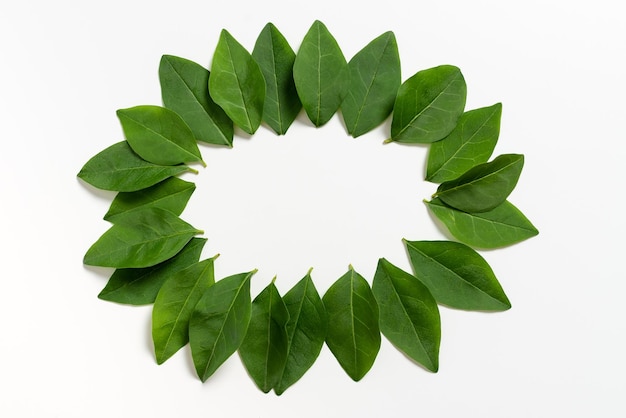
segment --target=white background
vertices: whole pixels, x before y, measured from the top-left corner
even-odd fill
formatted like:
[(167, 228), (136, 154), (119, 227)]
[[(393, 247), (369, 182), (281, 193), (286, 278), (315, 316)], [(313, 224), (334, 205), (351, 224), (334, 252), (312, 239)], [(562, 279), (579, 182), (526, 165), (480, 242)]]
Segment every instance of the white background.
[[(505, 2), (481, 1), (342, 2), (338, 1), (129, 1), (87, 2), (64, 0), (5, 2), (0, 6), (0, 132), (2, 143), (0, 229), (2, 269), (0, 291), (0, 417), (135, 417), (139, 416), (370, 417), (392, 416), (491, 417), (625, 417), (626, 333), (624, 307), (624, 182), (626, 94), (623, 63), (626, 35), (618, 1)], [(77, 172), (92, 155), (123, 138), (114, 110), (141, 104), (161, 104), (157, 70), (161, 54), (178, 55), (208, 66), (221, 29), (226, 28), (249, 50), (265, 23), (274, 22), (296, 50), (313, 20), (321, 19), (335, 36), (348, 59), (373, 38), (388, 30), (394, 31), (399, 44), (404, 80), (419, 70), (442, 64), (459, 65), (468, 83), (468, 109), (503, 102), (502, 130), (496, 153), (525, 153), (527, 164), (511, 199), (540, 229), (540, 236), (502, 250), (483, 252), (514, 305), (510, 311), (490, 315), (442, 308), (441, 370), (434, 375), (411, 363), (385, 340), (372, 370), (360, 383), (351, 382), (325, 347), (313, 369), (283, 395), (263, 394), (253, 384), (236, 354), (204, 385), (195, 376), (187, 347), (160, 367), (154, 361), (150, 337), (150, 308), (118, 305), (96, 299), (111, 270), (83, 267), (82, 255), (109, 225), (101, 219), (113, 194), (97, 191), (76, 179)], [(379, 256), (409, 270), (401, 239), (445, 239), (422, 203), (436, 187), (422, 181), (427, 148), (381, 144), (388, 134), (389, 123), (359, 139), (348, 138), (338, 114), (326, 126), (315, 130), (302, 114), (285, 137), (276, 137), (264, 126), (251, 138), (238, 133), (233, 150), (200, 147), (208, 167), (190, 178), (199, 186), (182, 218), (206, 232), (205, 258), (220, 252), (216, 267), (218, 277), (258, 268), (253, 284), (255, 295), (275, 274), (280, 291), (287, 290), (311, 268), (320, 293), (352, 265), (370, 281)]]

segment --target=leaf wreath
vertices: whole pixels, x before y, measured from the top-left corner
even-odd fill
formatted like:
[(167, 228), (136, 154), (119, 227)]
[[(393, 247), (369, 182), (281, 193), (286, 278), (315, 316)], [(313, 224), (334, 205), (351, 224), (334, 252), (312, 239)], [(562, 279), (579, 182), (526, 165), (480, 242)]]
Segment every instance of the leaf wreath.
[[(401, 82), (399, 52), (394, 34), (388, 31), (372, 41), (347, 62), (335, 38), (321, 21), (314, 21), (296, 54), (274, 24), (266, 24), (250, 54), (228, 31), (222, 30), (210, 70), (183, 58), (164, 54), (158, 70), (164, 106), (145, 105), (116, 111), (126, 138), (93, 156), (80, 170), (78, 177), (97, 188), (118, 192), (104, 218), (113, 225), (85, 252), (84, 264), (116, 268), (99, 298), (130, 305), (153, 304), (152, 333), (157, 363), (162, 363), (188, 343), (199, 378), (205, 381), (236, 351), (259, 390), (281, 394), (305, 374), (326, 344), (348, 376), (356, 381), (364, 377), (375, 362), (383, 336), (413, 361), (434, 372), (438, 371), (441, 328), (438, 305), (466, 310), (501, 311), (512, 307), (492, 269), (476, 249), (509, 246), (539, 234), (536, 228), (508, 199), (522, 171), (524, 155), (508, 154), (490, 160), (500, 133), (501, 103), (465, 112), (466, 84), (460, 69), (449, 64), (423, 70)], [(234, 125), (251, 135), (264, 123), (279, 135), (285, 134), (302, 108), (315, 126), (322, 126), (340, 109), (348, 134), (355, 138), (372, 130), (392, 115), (389, 142), (429, 144), (426, 180), (440, 184), (427, 206), (457, 241), (403, 241), (413, 272), (404, 271), (381, 257), (371, 284), (351, 267), (321, 296), (309, 272), (281, 297), (273, 281), (252, 300), (249, 280), (256, 270), (240, 273), (215, 281), (213, 257), (199, 261), (206, 239), (194, 237), (202, 232), (179, 218), (196, 187), (176, 176), (192, 169), (184, 164), (203, 161), (196, 141), (233, 147)]]

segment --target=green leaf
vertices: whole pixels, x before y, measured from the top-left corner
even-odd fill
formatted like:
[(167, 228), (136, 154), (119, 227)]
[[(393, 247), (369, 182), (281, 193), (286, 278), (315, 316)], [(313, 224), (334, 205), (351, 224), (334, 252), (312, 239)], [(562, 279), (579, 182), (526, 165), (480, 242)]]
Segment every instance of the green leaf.
[(107, 284), (98, 296), (100, 299), (124, 304), (137, 305), (144, 305), (153, 303), (164, 282), (175, 273), (198, 262), (203, 248), (208, 239), (202, 238), (192, 238), (178, 254), (167, 260), (152, 267), (140, 268), (131, 268), (117, 269), (111, 276)]
[(327, 123), (339, 108), (345, 97), (349, 84), (348, 64), (336, 40), (322, 22), (316, 20), (306, 34), (297, 53), (293, 69), (293, 75), (298, 95), (307, 114), (312, 123), (318, 127)]
[(349, 271), (335, 282), (327, 291), (323, 297), (323, 302), (328, 315), (328, 330), (326, 340), (327, 345), (341, 366), (354, 381), (360, 381), (371, 368), (379, 351), (381, 340), (379, 325), (379, 308), (367, 281), (350, 266)]
[(452, 235), (460, 241), (471, 246), (481, 248), (496, 248), (511, 245), (522, 241), (537, 235), (538, 231), (522, 212), (507, 200), (489, 211), (477, 213), (468, 213), (460, 211), (446, 205), (438, 199), (433, 199), (429, 202), (426, 202), (427, 206), (440, 221), (445, 225)]
[(261, 32), (255, 44), (252, 55), (261, 68), (266, 84), (266, 94), (262, 119), (279, 135), (284, 135), (301, 110), (302, 106), (297, 94), (293, 77), (293, 67), (295, 59), (295, 53), (284, 37), (273, 24), (268, 23)]
[(125, 109), (120, 109), (116, 112), (122, 126), (126, 139), (133, 150), (142, 158), (152, 163), (162, 165), (174, 165), (191, 162), (203, 161), (193, 133), (180, 116), (171, 110), (162, 107), (150, 105), (143, 105)]
[(210, 74), (208, 70), (193, 61), (170, 55), (163, 55), (160, 62), (159, 75), (163, 102), (166, 108), (173, 110), (185, 121), (198, 141), (219, 145), (232, 146), (233, 138), (233, 123), (223, 110), (211, 98), (208, 90)]
[(467, 310), (494, 311), (501, 311), (509, 309), (511, 305), (488, 263), (475, 251), (462, 243), (446, 241), (411, 241), (403, 240), (407, 249), (411, 263), (417, 278), (425, 284), (439, 303), (455, 308)]
[(380, 310), (380, 326), (382, 334), (400, 350), (413, 360), (421, 364), (429, 370), (434, 372), (438, 371), (438, 359), (441, 334), (441, 327), (439, 311), (435, 299), (425, 285), (412, 275), (389, 263), (385, 258), (379, 260), (373, 282), (372, 289)]
[(117, 216), (115, 224), (102, 235), (89, 249), (84, 257), (84, 264), (96, 266), (122, 268), (140, 268), (153, 266), (174, 256), (185, 246), (194, 235), (202, 232), (182, 220), (171, 212), (157, 208), (146, 208), (142, 210), (133, 211)]
[(499, 136), (502, 105), (498, 103), (494, 105), (465, 112), (459, 119), (458, 123), (452, 132), (444, 139), (431, 144), (428, 157), (426, 180), (437, 183), (453, 180), (474, 166), (488, 161), (492, 154)]
[(185, 165), (173, 166), (163, 166), (150, 163), (144, 160), (134, 152), (126, 141), (122, 141), (110, 146), (93, 157), (84, 165), (78, 174), (79, 178), (97, 188), (105, 190), (128, 192), (136, 191), (153, 185), (165, 179), (187, 171), (194, 171)]
[(285, 294), (283, 299), (290, 316), (286, 326), (288, 338), (288, 355), (280, 380), (275, 387), (275, 393), (279, 395), (301, 378), (313, 364), (319, 355), (324, 343), (328, 324), (326, 311), (321, 298), (314, 285), (309, 273)]
[(492, 161), (475, 166), (456, 179), (441, 183), (433, 197), (438, 197), (446, 204), (462, 211), (473, 213), (490, 211), (504, 202), (516, 186), (524, 164), (524, 156), (520, 154), (504, 154), (497, 157)]
[(244, 339), (239, 348), (239, 353), (245, 367), (257, 386), (265, 393), (269, 392), (278, 382), (286, 361), (288, 348), (288, 342), (286, 326), (289, 316), (287, 309), (273, 281), (252, 301), (251, 316), (247, 332)]
[(214, 261), (216, 257), (196, 263), (172, 275), (163, 285), (157, 295), (152, 312), (152, 335), (157, 363), (161, 364), (167, 360), (189, 341), (189, 320), (196, 304), (208, 288), (214, 284)]
[(257, 130), (261, 123), (265, 96), (265, 81), (260, 68), (249, 52), (224, 29), (221, 33), (213, 58), (211, 69), (211, 75), (209, 79), (209, 92), (212, 98), (226, 113), (233, 122), (246, 132), (252, 134)]
[(107, 213), (105, 214), (104, 219), (115, 223), (114, 218), (120, 214), (149, 207), (155, 207), (167, 210), (177, 215), (181, 214), (195, 189), (195, 184), (175, 177), (171, 177), (153, 186), (134, 192), (121, 192), (116, 195)]
[(401, 73), (399, 53), (395, 37), (393, 32), (386, 32), (372, 41), (354, 56), (348, 64), (350, 84), (347, 94), (341, 106), (342, 115), (349, 134), (356, 137), (368, 132), (383, 122), (391, 113), (396, 95), (401, 82)]
[(398, 90), (393, 110), (390, 141), (406, 143), (430, 143), (443, 139), (455, 128), (458, 119), (463, 112), (466, 99), (466, 86), (465, 81), (460, 71), (457, 67), (449, 65), (443, 65), (418, 72), (403, 83)]
[(230, 276), (217, 282), (207, 290), (196, 306), (191, 317), (189, 327), (189, 337), (193, 360), (199, 378), (204, 382), (239, 348), (246, 334), (251, 315), (250, 279), (256, 271)]

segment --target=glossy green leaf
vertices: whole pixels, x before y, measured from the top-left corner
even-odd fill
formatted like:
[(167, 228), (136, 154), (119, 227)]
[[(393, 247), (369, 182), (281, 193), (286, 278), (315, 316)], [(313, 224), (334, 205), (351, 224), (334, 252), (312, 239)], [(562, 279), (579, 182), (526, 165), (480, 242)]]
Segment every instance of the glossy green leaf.
[(164, 282), (175, 273), (198, 262), (203, 248), (208, 239), (201, 238), (192, 238), (178, 254), (167, 260), (152, 267), (140, 268), (129, 268), (117, 269), (111, 276), (107, 284), (98, 296), (100, 299), (124, 304), (137, 305), (144, 305), (154, 303), (157, 295)]
[(396, 40), (393, 32), (386, 32), (372, 41), (354, 56), (348, 64), (350, 83), (346, 96), (341, 106), (342, 115), (347, 129), (350, 135), (357, 137), (368, 132), (383, 122), (391, 113), (396, 95), (401, 82), (401, 73), (399, 53)]
[(153, 185), (168, 178), (187, 171), (195, 171), (184, 165), (172, 166), (155, 165), (144, 160), (135, 153), (125, 140), (112, 145), (94, 156), (84, 165), (78, 174), (79, 178), (97, 188), (105, 190), (128, 192), (140, 190)]
[(306, 34), (297, 53), (293, 69), (293, 75), (298, 95), (307, 114), (312, 123), (318, 127), (327, 123), (339, 108), (345, 97), (349, 86), (349, 75), (347, 62), (337, 42), (324, 24), (319, 21), (315, 21)]
[(335, 282), (327, 291), (323, 297), (323, 302), (328, 315), (328, 328), (326, 340), (326, 344), (341, 366), (354, 381), (360, 381), (371, 368), (380, 349), (381, 339), (379, 325), (379, 310), (378, 305), (366, 280), (351, 267), (349, 271)]
[(287, 358), (288, 346), (288, 340), (286, 326), (289, 316), (287, 309), (273, 281), (252, 301), (251, 312), (251, 317), (246, 335), (239, 348), (239, 353), (245, 367), (257, 386), (266, 394), (278, 383)]
[(120, 214), (149, 207), (155, 207), (167, 210), (177, 215), (182, 213), (188, 201), (195, 189), (195, 184), (175, 177), (171, 177), (153, 186), (134, 192), (121, 192), (117, 194), (104, 218), (114, 223), (114, 218)]
[(403, 240), (407, 249), (411, 263), (416, 277), (426, 285), (438, 303), (459, 309), (487, 311), (501, 311), (509, 309), (511, 305), (502, 288), (489, 265), (476, 251), (461, 243), (446, 241), (411, 241)]
[(246, 132), (252, 134), (257, 130), (261, 123), (264, 105), (265, 91), (265, 81), (259, 66), (248, 51), (226, 30), (222, 30), (213, 58), (211, 69), (211, 75), (209, 79), (209, 92), (212, 98), (226, 113), (233, 122)]
[(207, 289), (215, 283), (214, 272), (214, 257), (194, 264), (172, 275), (163, 285), (157, 295), (152, 312), (152, 335), (157, 363), (161, 364), (167, 360), (189, 341), (189, 321), (195, 306)]
[(252, 55), (261, 68), (266, 84), (266, 94), (262, 119), (279, 135), (285, 134), (292, 123), (300, 112), (302, 105), (297, 94), (293, 77), (293, 67), (295, 59), (295, 53), (284, 37), (273, 24), (268, 23), (261, 32), (255, 44)]
[(449, 65), (443, 65), (418, 72), (403, 83), (398, 90), (393, 109), (390, 141), (409, 143), (430, 143), (443, 139), (453, 130), (464, 109), (467, 89), (463, 76), (457, 67)]
[(279, 395), (301, 378), (313, 364), (319, 355), (325, 340), (328, 323), (326, 311), (321, 298), (314, 285), (309, 273), (302, 279), (282, 297), (290, 316), (286, 326), (288, 338), (288, 355), (280, 380), (275, 387), (275, 393)]
[(208, 91), (210, 73), (207, 69), (192, 61), (171, 55), (164, 55), (161, 59), (159, 69), (159, 76), (163, 103), (165, 107), (174, 111), (185, 121), (198, 141), (219, 145), (232, 146), (234, 129), (232, 120), (226, 114), (211, 98)]
[(441, 327), (439, 310), (435, 299), (426, 286), (415, 277), (390, 263), (382, 257), (379, 261), (372, 285), (372, 291), (378, 303), (380, 314), (380, 329), (384, 336), (400, 350), (413, 360), (421, 364), (429, 370), (434, 372), (438, 371), (438, 359), (441, 335)]
[(191, 317), (189, 327), (189, 337), (193, 360), (199, 378), (204, 382), (239, 348), (246, 334), (251, 315), (250, 279), (255, 271), (234, 275), (218, 281), (207, 290), (196, 306)]
[(511, 203), (506, 201), (489, 211), (477, 213), (469, 213), (457, 210), (446, 205), (437, 198), (425, 203), (433, 213), (447, 228), (456, 239), (470, 246), (481, 248), (496, 248), (511, 245), (522, 241), (537, 235), (538, 231), (532, 223), (526, 218), (522, 212)]
[(498, 103), (494, 105), (465, 112), (459, 119), (458, 123), (452, 132), (444, 139), (431, 144), (427, 161), (427, 169), (426, 180), (437, 183), (455, 179), (474, 166), (488, 161), (492, 154), (499, 136), (502, 105)]
[(119, 215), (116, 219), (116, 223), (103, 234), (89, 249), (84, 257), (84, 264), (96, 266), (123, 268), (140, 268), (153, 266), (175, 256), (189, 241), (193, 236), (202, 232), (187, 223), (169, 211), (157, 208), (147, 208), (142, 210), (134, 211)]
[(433, 197), (438, 197), (446, 204), (459, 210), (472, 213), (488, 211), (503, 203), (516, 186), (524, 164), (524, 156), (520, 154), (504, 154), (497, 157), (492, 161), (475, 166), (456, 179), (441, 183)]
[(192, 131), (178, 114), (164, 107), (149, 105), (143, 105), (125, 109), (120, 109), (116, 112), (122, 126), (126, 139), (133, 150), (142, 158), (152, 163), (162, 165), (174, 165), (191, 162), (202, 161), (201, 155)]

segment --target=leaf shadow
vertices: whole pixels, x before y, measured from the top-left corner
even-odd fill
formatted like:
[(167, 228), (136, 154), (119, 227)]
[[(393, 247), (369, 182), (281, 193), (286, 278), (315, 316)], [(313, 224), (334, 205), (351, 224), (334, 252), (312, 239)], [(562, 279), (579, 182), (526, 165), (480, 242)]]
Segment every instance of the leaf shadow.
[(100, 189), (95, 187), (76, 176), (76, 180), (80, 185), (97, 198), (103, 200), (112, 201), (117, 194), (117, 192)]

